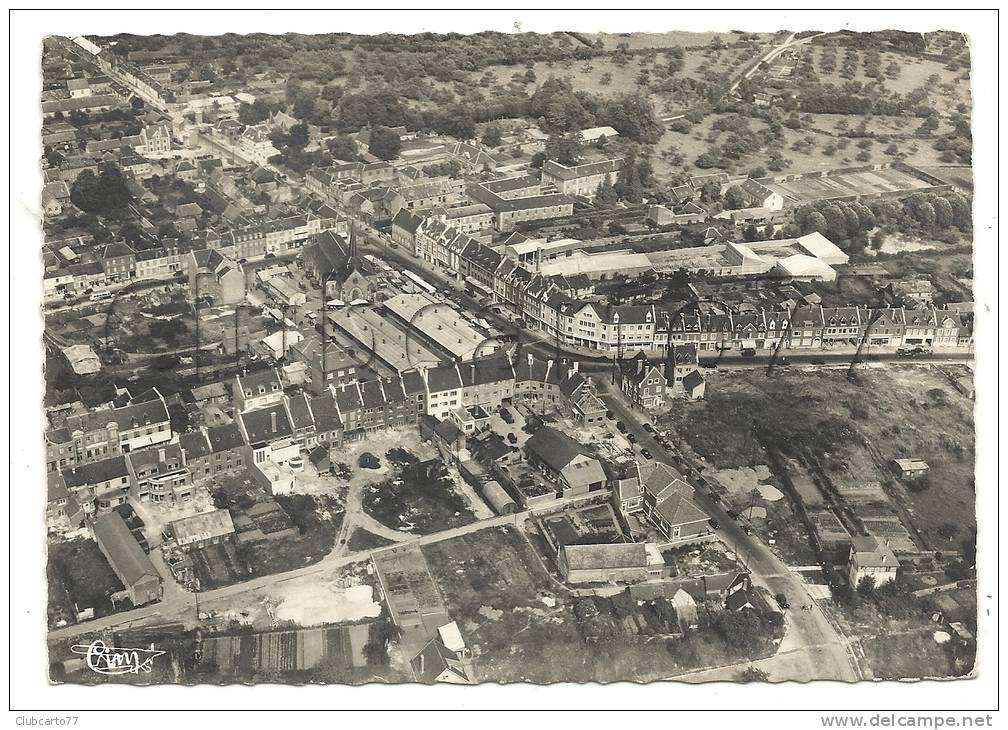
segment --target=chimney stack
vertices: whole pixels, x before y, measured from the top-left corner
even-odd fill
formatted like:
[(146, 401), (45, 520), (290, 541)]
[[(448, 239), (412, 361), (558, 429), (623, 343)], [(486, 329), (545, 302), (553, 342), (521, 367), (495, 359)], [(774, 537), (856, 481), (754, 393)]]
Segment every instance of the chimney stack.
[(277, 416), (276, 411), (272, 411), (270, 415), (271, 417), (271, 432), (276, 434), (277, 428)]
[(159, 462), (165, 462), (166, 456), (166, 450), (163, 448), (159, 448), (158, 451), (158, 458)]

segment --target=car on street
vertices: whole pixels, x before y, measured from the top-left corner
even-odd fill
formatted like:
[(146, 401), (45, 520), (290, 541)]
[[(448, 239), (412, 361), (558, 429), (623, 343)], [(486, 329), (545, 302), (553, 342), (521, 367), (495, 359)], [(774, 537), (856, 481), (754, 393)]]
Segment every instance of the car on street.
[(719, 529), (720, 525), (718, 520), (714, 518), (710, 518), (709, 521), (710, 526), (712, 530), (716, 530)]
[(609, 420), (613, 420), (615, 417), (614, 411), (608, 410), (606, 412), (606, 418)]
[(628, 441), (632, 444), (637, 442), (637, 440), (636, 436), (632, 433), (627, 433), (626, 436)]
[(640, 455), (644, 458), (648, 460), (650, 460), (653, 458), (651, 453), (650, 453), (648, 449), (644, 448), (643, 447), (640, 451)]
[(727, 509), (727, 514), (731, 519), (736, 520), (739, 518), (740, 514), (739, 512), (733, 509), (729, 509), (728, 511)]
[(648, 432), (654, 434), (655, 432), (655, 428), (649, 423), (644, 423), (643, 425), (643, 429)]
[(783, 593), (777, 593), (774, 597), (779, 607), (783, 610), (790, 608), (790, 604), (786, 597)]
[(616, 427), (621, 433), (625, 433), (627, 432), (627, 428), (625, 424), (621, 421), (617, 421), (616, 426)]
[(509, 425), (514, 423), (514, 418), (510, 412), (505, 406), (500, 406), (499, 413), (502, 419)]
[(756, 355), (756, 348), (743, 348), (740, 352), (740, 356), (747, 358), (754, 358)]

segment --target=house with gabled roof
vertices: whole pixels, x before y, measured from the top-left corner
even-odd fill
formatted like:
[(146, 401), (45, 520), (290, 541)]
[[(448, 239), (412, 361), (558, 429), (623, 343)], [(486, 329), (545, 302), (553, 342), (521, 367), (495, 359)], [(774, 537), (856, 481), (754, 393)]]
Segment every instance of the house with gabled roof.
[(709, 517), (703, 510), (692, 501), (693, 488), (676, 469), (658, 461), (644, 479), (642, 508), (645, 516), (653, 527), (670, 543), (685, 543), (711, 533)]
[(114, 572), (124, 586), (124, 593), (133, 606), (140, 606), (161, 599), (161, 576), (118, 512), (113, 511), (99, 516), (93, 524), (92, 531), (99, 548)]
[(237, 411), (249, 411), (283, 401), (284, 391), (278, 372), (271, 368), (261, 371), (236, 375), (232, 385), (232, 395)]
[(597, 459), (590, 455), (582, 445), (562, 432), (548, 426), (543, 426), (525, 442), (523, 449), (530, 463), (538, 467), (549, 480), (558, 486), (564, 496), (576, 496), (604, 488), (606, 484), (606, 476), (601, 464)]
[(300, 446), (295, 437), (294, 426), (285, 402), (281, 401), (265, 407), (238, 414), (238, 420), (245, 442), (249, 445), (252, 456), (252, 466), (260, 465), (268, 461), (280, 465), (286, 465), (291, 459), (300, 456)]
[(419, 682), (427, 684), (441, 683), (458, 684), (471, 684), (474, 680), (471, 652), (466, 646), (456, 623), (452, 622), (439, 628), (435, 634), (419, 653), (411, 659), (410, 664), (415, 679)]

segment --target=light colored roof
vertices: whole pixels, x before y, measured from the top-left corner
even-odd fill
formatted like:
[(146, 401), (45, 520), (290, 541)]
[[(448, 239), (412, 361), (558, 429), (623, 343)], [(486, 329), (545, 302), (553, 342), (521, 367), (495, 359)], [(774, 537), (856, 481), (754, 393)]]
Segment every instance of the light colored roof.
[(801, 277), (816, 277), (830, 279), (835, 278), (836, 274), (835, 270), (825, 262), (813, 256), (796, 254), (779, 259), (775, 265), (787, 275)]
[(171, 522), (169, 526), (172, 533), (180, 545), (184, 545), (203, 540), (226, 536), (235, 532), (231, 516), (227, 509), (218, 509)]
[(819, 232), (813, 232), (797, 238), (793, 241), (804, 251), (828, 264), (847, 264), (850, 257), (842, 250)]
[(603, 137), (610, 138), (619, 136), (619, 132), (610, 126), (601, 126), (580, 130), (579, 135), (584, 142), (591, 142)]
[(622, 543), (618, 544), (570, 545), (564, 545), (560, 548), (564, 553), (567, 565), (570, 570), (593, 570), (597, 569), (646, 567), (648, 563), (645, 543)]

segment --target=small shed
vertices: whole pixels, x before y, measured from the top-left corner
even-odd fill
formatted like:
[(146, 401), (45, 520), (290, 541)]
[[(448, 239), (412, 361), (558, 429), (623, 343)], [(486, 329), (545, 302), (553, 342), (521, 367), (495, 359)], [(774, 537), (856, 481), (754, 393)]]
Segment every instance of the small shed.
[(514, 501), (497, 481), (488, 481), (482, 486), (481, 493), (485, 500), (489, 503), (496, 513), (500, 515), (513, 514), (518, 512), (518, 506)]
[(900, 477), (912, 479), (920, 477), (929, 471), (929, 466), (924, 460), (915, 458), (902, 458), (900, 459), (895, 459), (891, 462), (893, 469)]

